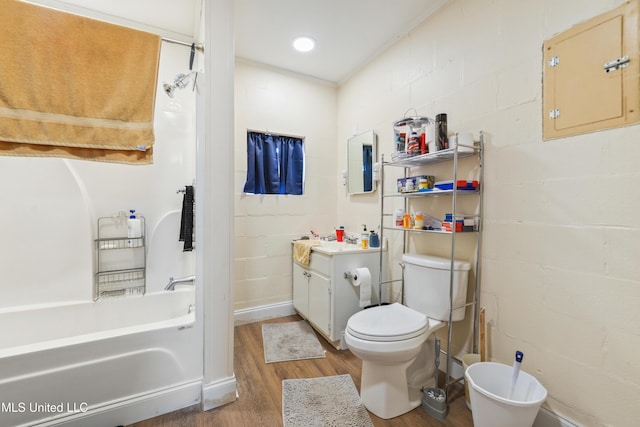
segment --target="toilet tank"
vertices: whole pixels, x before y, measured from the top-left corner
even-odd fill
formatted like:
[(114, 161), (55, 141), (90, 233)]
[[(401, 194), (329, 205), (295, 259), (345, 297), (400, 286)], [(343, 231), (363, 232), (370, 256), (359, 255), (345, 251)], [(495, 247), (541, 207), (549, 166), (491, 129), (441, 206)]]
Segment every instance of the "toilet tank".
[[(404, 272), (404, 285), (405, 305), (424, 314), (428, 317), (436, 320), (449, 321), (450, 295), (450, 281), (451, 259), (412, 253), (403, 254)], [(453, 310), (453, 321), (463, 320), (465, 316), (465, 310), (463, 306), (466, 302), (468, 280), (469, 262), (455, 260), (453, 278), (453, 307), (461, 307)]]

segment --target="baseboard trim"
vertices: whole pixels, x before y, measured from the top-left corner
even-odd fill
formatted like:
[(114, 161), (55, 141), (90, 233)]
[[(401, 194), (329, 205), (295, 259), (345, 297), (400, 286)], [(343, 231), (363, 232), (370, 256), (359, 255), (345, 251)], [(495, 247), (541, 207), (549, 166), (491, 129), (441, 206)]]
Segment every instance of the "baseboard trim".
[(219, 381), (203, 385), (202, 390), (202, 410), (207, 411), (233, 402), (238, 398), (236, 380), (235, 376)]
[(533, 427), (579, 427), (578, 425), (571, 422), (563, 418), (557, 414), (549, 410), (544, 407), (541, 407), (536, 418), (534, 422)]
[(234, 322), (235, 326), (252, 323), (279, 317), (283, 317), (296, 314), (295, 310), (294, 310), (292, 301), (288, 301), (286, 302), (266, 305), (245, 309), (236, 310), (234, 313)]
[(86, 412), (60, 418), (52, 419), (48, 421), (23, 424), (23, 426), (36, 425), (40, 426), (91, 427), (99, 427), (111, 425), (128, 425), (163, 414), (179, 410), (196, 404), (200, 401), (201, 391), (201, 380), (175, 386), (165, 390), (127, 398), (114, 402), (91, 408)]

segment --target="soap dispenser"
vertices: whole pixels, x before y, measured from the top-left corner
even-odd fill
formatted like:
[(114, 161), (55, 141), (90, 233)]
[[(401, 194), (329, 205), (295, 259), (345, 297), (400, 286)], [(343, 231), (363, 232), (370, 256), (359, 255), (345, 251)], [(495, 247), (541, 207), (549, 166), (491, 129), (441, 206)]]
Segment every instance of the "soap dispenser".
[(364, 249), (368, 249), (369, 245), (369, 234), (367, 231), (366, 224), (362, 224), (363, 226), (363, 231), (361, 235), (361, 248)]
[(380, 243), (379, 236), (374, 230), (371, 230), (369, 240), (369, 244), (371, 248), (376, 248), (380, 247)]

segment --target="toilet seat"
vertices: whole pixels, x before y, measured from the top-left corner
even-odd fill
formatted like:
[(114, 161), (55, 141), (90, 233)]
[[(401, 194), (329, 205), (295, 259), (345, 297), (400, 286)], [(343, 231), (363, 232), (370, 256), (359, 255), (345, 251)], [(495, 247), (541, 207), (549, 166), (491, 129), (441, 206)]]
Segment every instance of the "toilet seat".
[(374, 307), (369, 309), (363, 310), (351, 316), (347, 324), (348, 333), (357, 338), (370, 341), (385, 342), (401, 341), (417, 337), (425, 333), (428, 327), (428, 320), (427, 316), (401, 304), (395, 302), (394, 304)]

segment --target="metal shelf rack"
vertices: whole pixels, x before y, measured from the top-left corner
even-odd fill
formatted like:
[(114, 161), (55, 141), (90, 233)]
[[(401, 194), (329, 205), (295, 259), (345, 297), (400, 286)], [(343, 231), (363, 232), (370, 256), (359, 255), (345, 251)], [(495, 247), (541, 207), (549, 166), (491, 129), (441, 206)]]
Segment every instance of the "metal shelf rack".
[(137, 216), (142, 222), (141, 237), (127, 237), (127, 215), (123, 212), (113, 216), (98, 218), (96, 246), (96, 267), (94, 289), (94, 300), (104, 297), (127, 296), (127, 295), (144, 294), (146, 289), (146, 258), (145, 235), (146, 226), (145, 217)]
[[(453, 272), (456, 252), (456, 234), (475, 234), (477, 239), (474, 292), (473, 300), (460, 307), (453, 307), (453, 273), (450, 275), (450, 297), (449, 318), (447, 334), (447, 351), (441, 350), (441, 354), (446, 354), (445, 390), (447, 398), (450, 394), (449, 387), (464, 378), (451, 378), (452, 359), (456, 358), (451, 355), (450, 346), (452, 339), (452, 325), (453, 313), (455, 309), (473, 306), (473, 324), (472, 351), (478, 354), (478, 335), (479, 313), (478, 306), (480, 278), (480, 264), (482, 228), (483, 178), (484, 134), (481, 130), (479, 139), (472, 147), (459, 145), (440, 151), (409, 157), (398, 156), (389, 162), (385, 162), (383, 154), (381, 162), (381, 169), (380, 240), (384, 238), (385, 231), (394, 232), (403, 231), (403, 254), (408, 250), (408, 244), (407, 237), (408, 233), (419, 235), (436, 234), (446, 234), (451, 236), (451, 271)], [(417, 198), (446, 196), (451, 198), (451, 211), (455, 218), (459, 196), (469, 197), (474, 194), (478, 199), (477, 229), (472, 232), (456, 232), (454, 225), (451, 232), (439, 230), (421, 230), (409, 229), (393, 226), (385, 226), (384, 218), (393, 215), (385, 212), (385, 199), (399, 197), (404, 198), (404, 208), (407, 213), (410, 200)], [(385, 194), (385, 169), (389, 167), (399, 167), (405, 169), (405, 178), (410, 169), (445, 162), (452, 162), (452, 176), (454, 184), (458, 179), (459, 159), (472, 156), (477, 156), (477, 164), (479, 168), (479, 186), (477, 190), (450, 190), (404, 193)], [(402, 281), (402, 279), (382, 281), (382, 273), (379, 285), (381, 290), (383, 285)], [(383, 267), (383, 260), (381, 256), (380, 261), (380, 272)], [(404, 286), (402, 286), (402, 295), (404, 295)]]

